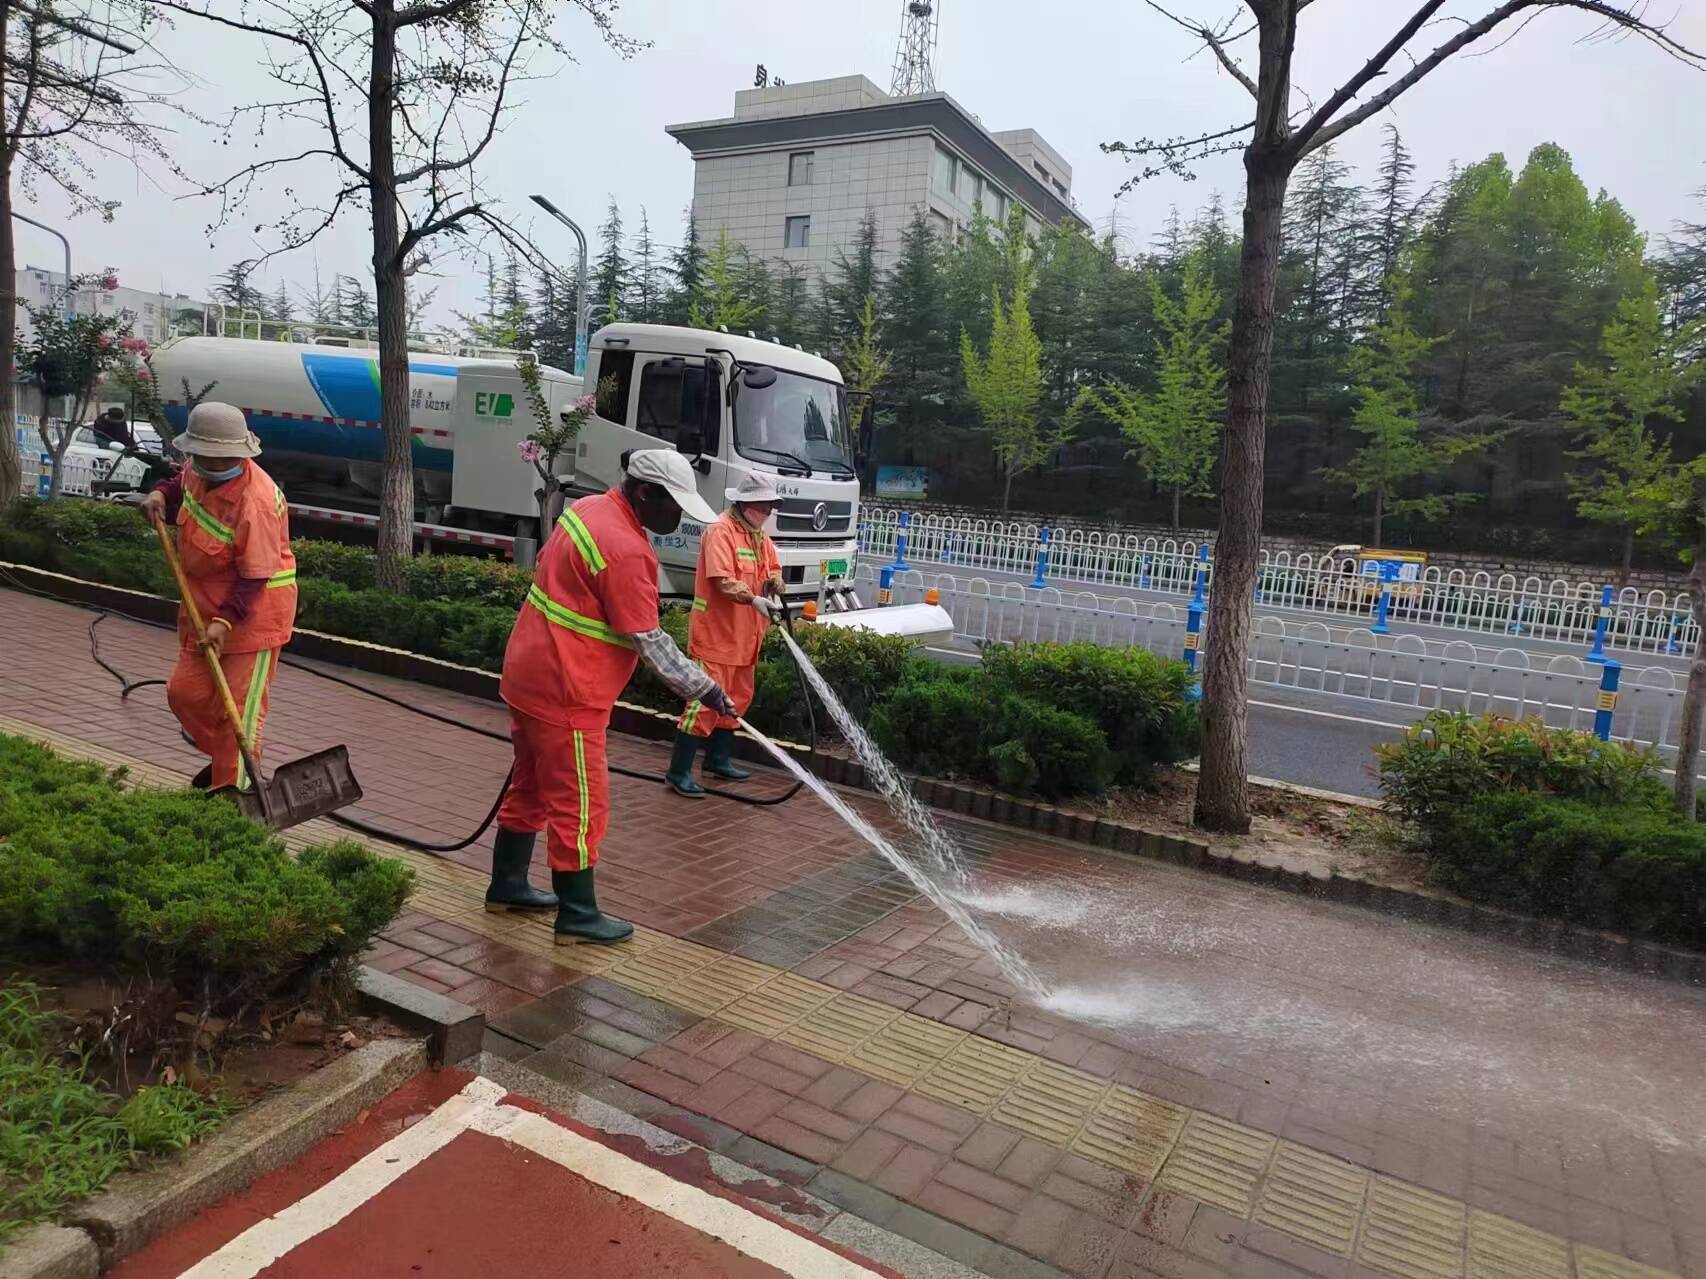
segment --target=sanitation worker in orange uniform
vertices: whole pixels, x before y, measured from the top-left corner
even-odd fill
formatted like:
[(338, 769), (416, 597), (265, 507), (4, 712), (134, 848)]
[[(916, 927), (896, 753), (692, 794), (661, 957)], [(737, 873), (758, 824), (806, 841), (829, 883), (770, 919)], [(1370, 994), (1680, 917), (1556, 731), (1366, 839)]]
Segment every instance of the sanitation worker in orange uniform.
[[(278, 653), (291, 636), (297, 600), (295, 561), (290, 546), (286, 500), (277, 485), (253, 460), (261, 450), (239, 407), (206, 401), (191, 409), (186, 430), (172, 445), (188, 459), (182, 470), (149, 493), (141, 506), (146, 514), (176, 522), (178, 551), (193, 598), (206, 626), (207, 647), (218, 657), (258, 759)], [(185, 614), (179, 610), (180, 655), (167, 683), (167, 701), (187, 736), (212, 761), (195, 779), (195, 785), (216, 788), (249, 784), (234, 733)]]
[(683, 797), (702, 798), (706, 792), (692, 777), (692, 766), (699, 743), (708, 738), (704, 771), (707, 775), (734, 781), (746, 781), (751, 774), (733, 763), (735, 717), (746, 715), (755, 693), (755, 675), (766, 628), (781, 609), (782, 576), (774, 545), (762, 527), (782, 501), (774, 476), (748, 472), (737, 487), (724, 490), (730, 508), (704, 531), (697, 568), (687, 653), (726, 691), (734, 705), (733, 714), (721, 714), (700, 701), (689, 702), (681, 718), (666, 782)]
[[(534, 581), (506, 648), (500, 691), (511, 712), (514, 761), (510, 787), (499, 811), (487, 910), (557, 909), (554, 930), (557, 942), (619, 942), (632, 934), (632, 925), (600, 913), (593, 878), (609, 816), (605, 737), (613, 705), (642, 659), (675, 694), (727, 711), (733, 708), (714, 679), (685, 656), (660, 626), (657, 556), (647, 533), (674, 533), (684, 513), (708, 525), (716, 516), (696, 491), (695, 473), (682, 453), (654, 448), (629, 454), (622, 484), (576, 502), (559, 519), (539, 555)], [(537, 833), (545, 829), (553, 892), (536, 890), (527, 879)]]

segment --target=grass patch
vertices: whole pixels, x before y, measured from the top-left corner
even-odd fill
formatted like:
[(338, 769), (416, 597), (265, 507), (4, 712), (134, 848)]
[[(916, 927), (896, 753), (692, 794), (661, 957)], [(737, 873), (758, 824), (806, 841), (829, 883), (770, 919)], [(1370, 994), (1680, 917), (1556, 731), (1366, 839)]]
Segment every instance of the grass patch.
[(220, 1104), (178, 1083), (146, 1086), (123, 1100), (99, 1087), (89, 1072), (87, 1058), (64, 1051), (64, 1020), (42, 1008), (38, 989), (26, 983), (0, 989), (0, 1114), (0, 1244), (29, 1224), (49, 1218), (67, 1205), (94, 1194), (112, 1177), (143, 1157), (180, 1151), (215, 1128), (225, 1112)]

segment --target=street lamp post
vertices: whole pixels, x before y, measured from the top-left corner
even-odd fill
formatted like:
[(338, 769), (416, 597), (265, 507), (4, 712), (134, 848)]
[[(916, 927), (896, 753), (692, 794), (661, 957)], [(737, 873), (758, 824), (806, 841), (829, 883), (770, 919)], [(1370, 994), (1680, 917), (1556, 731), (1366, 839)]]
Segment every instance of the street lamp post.
[(579, 245), (579, 271), (576, 283), (577, 303), (573, 374), (579, 375), (584, 372), (586, 362), (589, 309), (587, 292), (589, 284), (588, 269), (588, 243), (585, 235), (578, 225), (544, 196), (536, 194), (530, 198), (548, 213), (571, 230)]
[(42, 230), (59, 239), (63, 247), (64, 253), (66, 292), (66, 312), (68, 316), (75, 314), (75, 291), (73, 287), (71, 271), (71, 253), (68, 240), (61, 232), (34, 219), (14, 211), (13, 218)]

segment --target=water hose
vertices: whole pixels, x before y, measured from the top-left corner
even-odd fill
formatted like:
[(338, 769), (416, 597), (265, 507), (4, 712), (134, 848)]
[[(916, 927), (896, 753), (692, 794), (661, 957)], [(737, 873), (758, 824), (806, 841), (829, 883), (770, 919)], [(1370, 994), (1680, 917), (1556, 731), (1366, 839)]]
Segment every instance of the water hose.
[[(119, 682), (121, 701), (140, 688), (165, 685), (166, 679), (132, 680), (100, 655), (97, 627), (110, 615), (159, 629), (176, 630), (176, 626), (111, 608), (67, 600), (24, 584), (11, 574), (0, 570), (11, 586), (26, 593), (63, 603), (72, 603), (97, 614), (87, 630), (92, 661)], [(496, 731), (417, 705), (380, 690), (281, 654), (278, 663), (361, 693), (427, 719), (508, 744), (511, 739), (508, 733)], [(512, 781), (512, 770), (507, 775), (488, 813), (476, 829), (464, 839), (451, 843), (434, 843), (406, 836), (339, 813), (327, 814), (327, 818), (345, 828), (415, 850), (431, 853), (452, 853), (473, 845), (493, 825)], [(787, 791), (772, 797), (755, 797), (720, 788), (704, 787), (706, 794), (757, 807), (777, 806), (793, 798), (805, 783), (797, 778)], [(815, 751), (817, 737), (810, 689), (803, 670), (795, 665), (807, 717), (809, 747)], [(664, 784), (665, 777), (609, 763), (609, 771), (635, 779)], [(782, 609), (783, 622), (792, 635), (790, 611)], [(668, 593), (661, 598), (678, 599), (692, 597)], [(773, 751), (779, 749), (766, 739), (761, 743)]]

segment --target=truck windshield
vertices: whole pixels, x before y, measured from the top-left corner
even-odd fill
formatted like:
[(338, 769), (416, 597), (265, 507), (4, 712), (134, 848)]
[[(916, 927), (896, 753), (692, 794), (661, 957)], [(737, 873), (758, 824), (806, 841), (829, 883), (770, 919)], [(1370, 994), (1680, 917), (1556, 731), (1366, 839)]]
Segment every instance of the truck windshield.
[(794, 466), (811, 471), (826, 470), (839, 475), (852, 476), (845, 391), (843, 386), (778, 369), (775, 382), (760, 389), (742, 384), (733, 404), (735, 448), (743, 457), (785, 467)]

